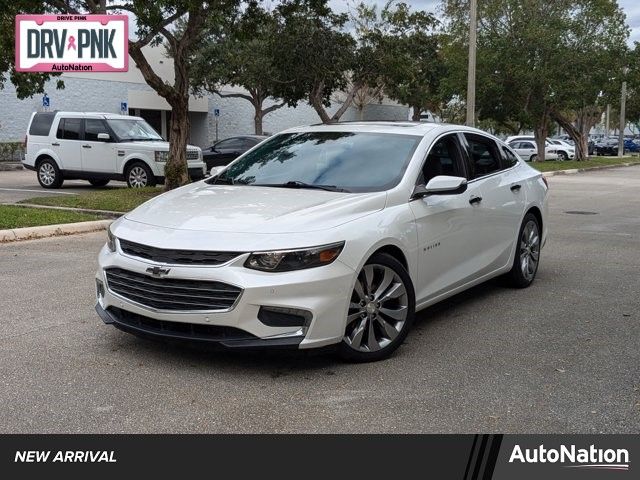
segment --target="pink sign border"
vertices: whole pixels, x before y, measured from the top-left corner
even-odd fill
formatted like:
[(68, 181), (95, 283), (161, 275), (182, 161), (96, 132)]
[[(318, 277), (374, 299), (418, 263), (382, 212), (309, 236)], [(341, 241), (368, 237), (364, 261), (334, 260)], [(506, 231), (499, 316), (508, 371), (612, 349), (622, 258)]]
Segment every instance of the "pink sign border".
[[(128, 44), (129, 40), (129, 19), (127, 15), (108, 15), (104, 14), (96, 15), (82, 15), (68, 14), (53, 15), (21, 14), (16, 16), (15, 23), (15, 70), (19, 72), (71, 73), (78, 72), (84, 72), (88, 73), (97, 72), (126, 72), (129, 68)], [(28, 68), (22, 68), (20, 64), (20, 21), (36, 21), (39, 25), (45, 22), (87, 22), (85, 21), (100, 22), (103, 26), (112, 21), (124, 21), (124, 32), (125, 36), (124, 49), (124, 66), (121, 68), (117, 68), (101, 63), (82, 63), (81, 65), (91, 66), (93, 70), (64, 70), (60, 71), (51, 69), (53, 65), (80, 65), (77, 62), (73, 63), (55, 62), (57, 63), (40, 63)], [(86, 19), (74, 19), (74, 18), (59, 20), (61, 16), (68, 17), (76, 17), (81, 16)]]

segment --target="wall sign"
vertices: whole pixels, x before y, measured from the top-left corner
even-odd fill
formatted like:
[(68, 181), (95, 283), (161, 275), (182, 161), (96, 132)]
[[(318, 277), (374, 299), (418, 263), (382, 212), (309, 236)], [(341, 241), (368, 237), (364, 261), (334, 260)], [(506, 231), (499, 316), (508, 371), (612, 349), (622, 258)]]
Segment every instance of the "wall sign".
[(15, 44), (15, 62), (16, 70), (22, 72), (121, 72), (128, 71), (128, 17), (124, 15), (17, 15), (16, 19)]

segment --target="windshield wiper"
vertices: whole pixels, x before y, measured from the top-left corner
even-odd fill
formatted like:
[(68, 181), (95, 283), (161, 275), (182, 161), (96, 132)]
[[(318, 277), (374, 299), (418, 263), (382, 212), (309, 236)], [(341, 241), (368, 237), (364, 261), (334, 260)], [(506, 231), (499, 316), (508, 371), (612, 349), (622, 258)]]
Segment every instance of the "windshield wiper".
[(310, 189), (315, 189), (336, 192), (348, 192), (348, 190), (340, 188), (336, 186), (332, 185), (328, 185), (310, 184), (297, 180), (293, 180), (280, 184), (253, 184), (253, 186), (263, 186), (270, 187), (287, 188)]

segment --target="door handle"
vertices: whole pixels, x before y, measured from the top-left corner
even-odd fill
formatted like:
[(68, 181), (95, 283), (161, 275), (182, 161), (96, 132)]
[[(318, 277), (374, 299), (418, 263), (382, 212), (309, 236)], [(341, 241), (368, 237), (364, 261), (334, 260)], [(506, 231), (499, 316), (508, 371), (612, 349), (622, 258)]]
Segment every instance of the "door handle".
[(92, 148), (92, 146), (87, 144), (85, 144), (81, 146), (83, 147), (81, 148)]
[(520, 191), (521, 187), (521, 185), (517, 184), (515, 185), (513, 185), (510, 187), (511, 191), (515, 193)]
[(471, 205), (478, 204), (482, 201), (482, 197), (476, 196), (470, 198), (469, 202)]
[(59, 146), (61, 145), (57, 142), (53, 143), (50, 145), (55, 146)]

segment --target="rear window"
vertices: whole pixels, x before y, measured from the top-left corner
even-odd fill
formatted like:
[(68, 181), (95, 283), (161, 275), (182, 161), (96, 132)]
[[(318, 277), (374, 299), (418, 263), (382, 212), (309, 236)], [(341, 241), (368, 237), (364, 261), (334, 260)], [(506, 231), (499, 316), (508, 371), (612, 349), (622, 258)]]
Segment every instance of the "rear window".
[(55, 112), (45, 112), (41, 113), (36, 113), (34, 116), (30, 126), (29, 133), (31, 135), (44, 136), (48, 136), (55, 116)]

